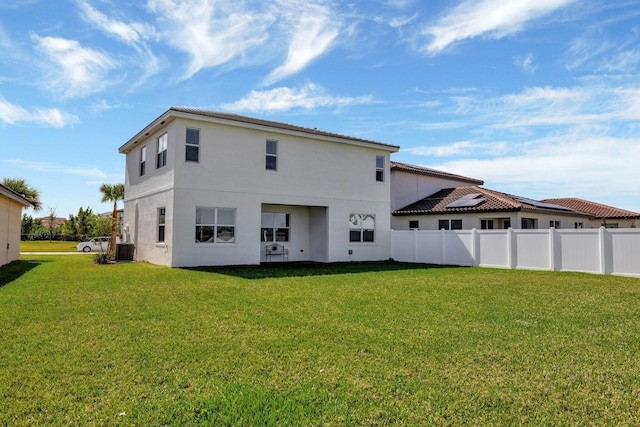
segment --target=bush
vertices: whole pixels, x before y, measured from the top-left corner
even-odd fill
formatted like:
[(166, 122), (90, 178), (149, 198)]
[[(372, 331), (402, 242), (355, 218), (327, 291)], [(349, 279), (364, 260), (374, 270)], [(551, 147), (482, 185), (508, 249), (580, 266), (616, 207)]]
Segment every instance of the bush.
[(115, 255), (113, 252), (105, 251), (104, 252), (100, 252), (95, 254), (94, 257), (94, 263), (99, 264), (106, 264), (110, 263), (115, 262)]

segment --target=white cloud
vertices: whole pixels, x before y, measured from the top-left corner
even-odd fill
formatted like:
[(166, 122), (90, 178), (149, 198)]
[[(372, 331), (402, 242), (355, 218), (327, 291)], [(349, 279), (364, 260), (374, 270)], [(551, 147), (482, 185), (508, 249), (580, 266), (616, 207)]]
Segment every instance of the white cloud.
[(530, 52), (529, 54), (523, 57), (518, 57), (514, 58), (514, 63), (524, 71), (529, 74), (534, 74), (537, 68), (533, 61), (533, 56)]
[(6, 162), (20, 168), (36, 170), (40, 172), (57, 173), (69, 175), (84, 176), (97, 179), (106, 179), (110, 176), (99, 169), (94, 167), (84, 168), (77, 168), (52, 164), (43, 162), (33, 161), (28, 161), (20, 159), (15, 159), (11, 160), (6, 160)]
[(270, 85), (305, 68), (308, 64), (331, 48), (339, 34), (341, 25), (338, 17), (331, 13), (331, 9), (322, 5), (296, 1), (280, 0), (279, 4), (284, 7), (285, 26), (293, 26), (289, 40), (287, 57), (284, 64), (272, 71), (265, 80), (265, 85)]
[(460, 141), (449, 144), (437, 146), (419, 146), (400, 150), (414, 155), (440, 157), (462, 156), (466, 157), (479, 154), (486, 155), (504, 155), (508, 150), (508, 144), (505, 142), (479, 143), (468, 141)]
[(149, 0), (148, 8), (159, 16), (159, 33), (164, 40), (178, 50), (185, 52), (190, 58), (182, 77), (187, 80), (203, 68), (218, 66), (243, 57), (247, 51), (257, 48), (265, 43), (269, 37), (267, 30), (275, 19), (270, 13), (247, 7), (244, 3), (232, 0), (222, 0), (214, 2), (205, 0)]
[(0, 123), (11, 124), (31, 124), (39, 126), (44, 126), (57, 128), (61, 128), (78, 122), (79, 120), (76, 116), (63, 112), (58, 109), (47, 109), (37, 108), (31, 111), (19, 106), (13, 104), (0, 97)]
[(327, 94), (325, 90), (320, 86), (313, 84), (309, 84), (299, 89), (294, 89), (286, 87), (281, 87), (263, 91), (251, 91), (249, 95), (242, 99), (232, 103), (222, 105), (222, 109), (233, 111), (268, 112), (285, 111), (297, 108), (311, 109), (318, 108), (341, 108), (354, 105), (371, 104), (376, 102), (372, 95), (357, 97), (337, 97)]
[(53, 37), (41, 37), (32, 33), (32, 39), (37, 49), (45, 55), (50, 63), (47, 65), (48, 73), (46, 80), (46, 86), (60, 92), (66, 98), (82, 97), (102, 90), (109, 85), (108, 72), (117, 66), (116, 62), (107, 55), (94, 50), (82, 47), (77, 41)]
[(640, 171), (635, 162), (628, 160), (640, 158), (640, 138), (619, 138), (591, 136), (583, 134), (576, 134), (551, 137), (534, 141), (518, 147), (523, 151), (517, 155), (489, 158), (470, 158), (454, 160), (429, 167), (484, 179), (488, 188), (536, 198), (556, 197), (591, 197), (595, 195), (603, 199), (622, 200), (619, 207), (630, 206), (640, 198), (640, 187), (632, 184), (640, 179)]
[(435, 23), (425, 28), (422, 33), (431, 39), (424, 49), (431, 54), (439, 53), (456, 42), (470, 38), (481, 36), (488, 38), (498, 39), (520, 31), (531, 21), (549, 14), (569, 4), (576, 0), (538, 0), (534, 1), (512, 0), (466, 0), (450, 11)]
[(145, 70), (139, 81), (143, 82), (149, 77), (157, 73), (160, 69), (159, 61), (148, 46), (145, 41), (150, 38), (155, 36), (155, 28), (149, 24), (137, 23), (126, 23), (122, 21), (110, 18), (106, 15), (93, 7), (85, 1), (80, 0), (78, 3), (82, 12), (84, 19), (109, 35), (132, 47), (138, 53), (139, 59), (134, 62)]

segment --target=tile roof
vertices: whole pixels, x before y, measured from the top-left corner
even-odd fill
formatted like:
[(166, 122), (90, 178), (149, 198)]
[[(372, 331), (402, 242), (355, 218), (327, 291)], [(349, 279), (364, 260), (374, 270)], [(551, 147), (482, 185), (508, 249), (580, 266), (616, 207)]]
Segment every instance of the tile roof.
[[(448, 213), (473, 213), (496, 212), (510, 212), (525, 211), (541, 213), (550, 213), (558, 215), (587, 216), (586, 214), (578, 212), (559, 206), (555, 207), (550, 204), (544, 204), (538, 201), (507, 194), (475, 186), (464, 186), (466, 187), (449, 188), (443, 189), (425, 198), (393, 212), (395, 216), (410, 215), (428, 215)], [(447, 207), (447, 205), (457, 201), (465, 195), (478, 194), (478, 198), (483, 200), (473, 206), (457, 207)]]
[(194, 108), (171, 106), (169, 111), (179, 112), (226, 120), (235, 121), (250, 124), (270, 127), (278, 129), (301, 132), (320, 136), (331, 137), (375, 144), (397, 149), (398, 150), (399, 146), (361, 138), (323, 131), (313, 128), (309, 128), (286, 123), (260, 119), (229, 113), (219, 112)]
[(440, 178), (450, 179), (476, 185), (480, 185), (484, 184), (484, 181), (450, 173), (444, 172), (429, 168), (392, 161), (390, 163), (390, 167), (392, 171), (394, 170), (411, 173), (428, 176)]
[(568, 207), (577, 211), (589, 214), (595, 218), (599, 218), (640, 219), (640, 213), (617, 208), (602, 204), (577, 198), (550, 198), (542, 201)]

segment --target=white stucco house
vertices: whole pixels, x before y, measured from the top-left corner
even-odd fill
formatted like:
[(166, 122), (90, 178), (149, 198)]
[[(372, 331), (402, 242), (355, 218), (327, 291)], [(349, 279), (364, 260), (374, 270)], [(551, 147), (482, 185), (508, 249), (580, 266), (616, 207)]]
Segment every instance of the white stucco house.
[(19, 259), (20, 249), (20, 237), (21, 227), (22, 209), (32, 206), (26, 198), (10, 189), (0, 184), (0, 249), (1, 253), (0, 258), (0, 266), (4, 265)]
[(281, 123), (198, 109), (171, 107), (120, 147), (119, 152), (126, 155), (124, 215), (125, 240), (134, 244), (136, 259), (173, 267), (258, 264), (267, 261), (298, 261), (331, 262), (385, 260), (390, 258), (390, 154), (399, 150), (398, 146)]

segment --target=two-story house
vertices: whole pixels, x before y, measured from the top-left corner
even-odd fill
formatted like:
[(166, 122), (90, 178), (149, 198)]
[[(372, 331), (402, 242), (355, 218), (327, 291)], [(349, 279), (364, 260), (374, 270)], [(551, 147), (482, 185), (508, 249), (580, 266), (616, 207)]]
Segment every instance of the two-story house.
[[(171, 107), (118, 149), (126, 156), (124, 216), (125, 239), (135, 244), (137, 259), (174, 267), (254, 264), (285, 259), (289, 261), (332, 262), (382, 260), (390, 258), (390, 153), (398, 151), (398, 146), (288, 124), (205, 110)], [(268, 256), (268, 248), (281, 247), (274, 257)]]

